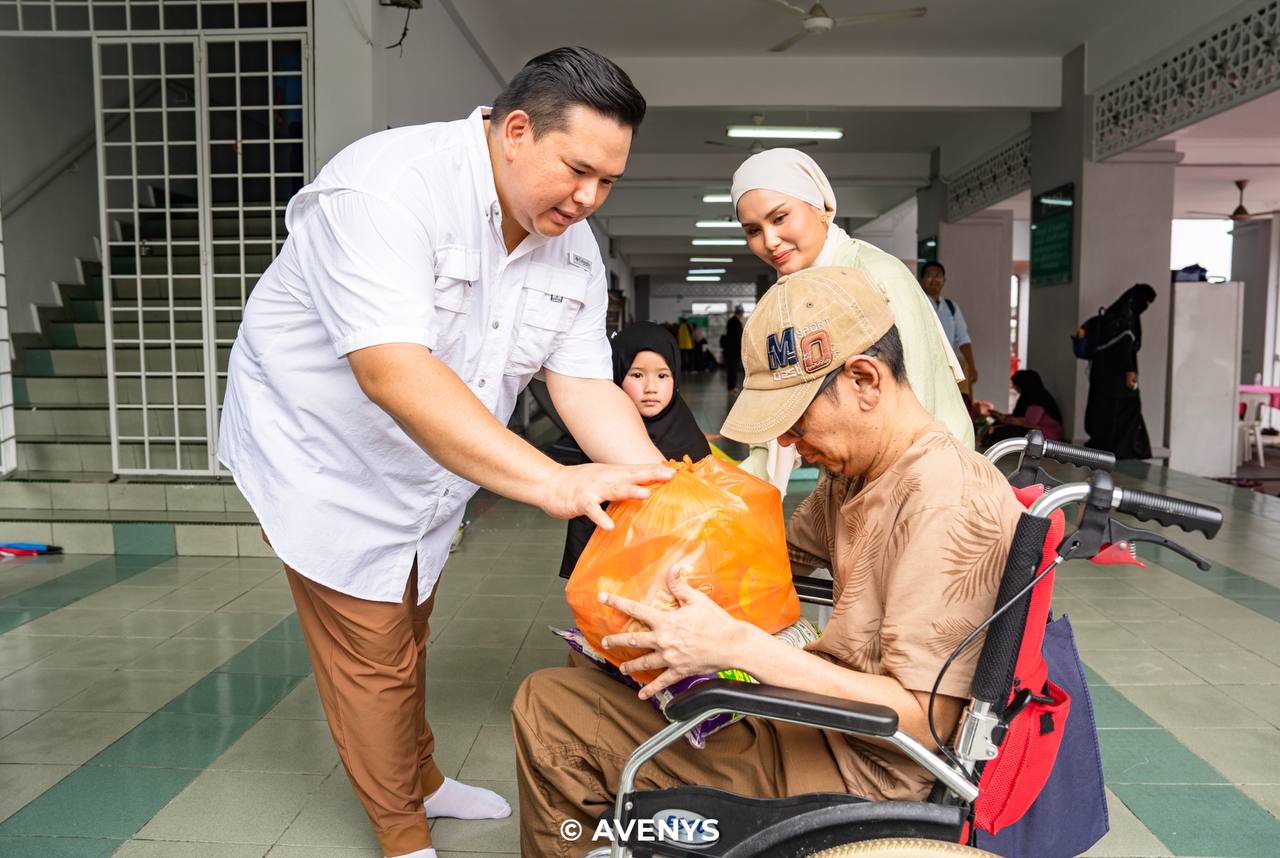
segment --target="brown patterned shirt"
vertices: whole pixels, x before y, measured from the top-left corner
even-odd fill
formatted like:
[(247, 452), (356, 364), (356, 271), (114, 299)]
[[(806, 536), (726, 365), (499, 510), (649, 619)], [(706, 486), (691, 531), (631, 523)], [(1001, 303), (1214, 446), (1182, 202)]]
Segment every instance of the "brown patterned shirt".
[[(1014, 529), (1023, 509), (1002, 474), (978, 453), (964, 447), (938, 422), (927, 428), (890, 469), (872, 482), (827, 475), (793, 514), (789, 536), (793, 566), (827, 566), (834, 580), (834, 613), (819, 640), (806, 648), (830, 661), (859, 672), (895, 677), (907, 690), (929, 692), (944, 661), (958, 643), (991, 613)], [(934, 780), (923, 768), (893, 749), (829, 731), (827, 739), (849, 791), (872, 799), (923, 800)], [(938, 693), (967, 699), (981, 643), (980, 637), (950, 666)]]

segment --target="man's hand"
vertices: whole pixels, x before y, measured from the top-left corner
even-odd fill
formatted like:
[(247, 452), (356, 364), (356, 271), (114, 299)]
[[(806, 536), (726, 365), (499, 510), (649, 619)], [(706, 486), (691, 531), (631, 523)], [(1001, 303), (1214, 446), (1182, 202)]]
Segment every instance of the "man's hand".
[(611, 501), (648, 498), (650, 492), (646, 485), (668, 481), (675, 473), (672, 469), (658, 465), (621, 466), (617, 465), (586, 464), (576, 466), (564, 467), (544, 485), (543, 494), (537, 505), (550, 516), (563, 519), (584, 515), (604, 530), (613, 530), (613, 521), (602, 508), (603, 504)]
[(640, 690), (639, 698), (646, 699), (686, 677), (725, 669), (730, 654), (741, 655), (740, 648), (747, 644), (755, 627), (734, 618), (705, 594), (686, 583), (676, 568), (668, 572), (668, 588), (680, 605), (675, 611), (664, 611), (612, 594), (601, 593), (600, 602), (625, 613), (649, 627), (649, 632), (630, 632), (606, 637), (602, 642), (606, 649), (615, 646), (654, 650), (649, 654), (625, 663), (620, 668), (624, 674), (647, 671), (663, 671), (657, 678)]

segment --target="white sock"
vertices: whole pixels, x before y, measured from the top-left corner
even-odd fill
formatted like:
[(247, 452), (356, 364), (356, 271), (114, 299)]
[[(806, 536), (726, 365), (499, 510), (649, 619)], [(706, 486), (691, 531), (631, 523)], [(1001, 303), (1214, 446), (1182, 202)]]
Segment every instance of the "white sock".
[(396, 856), (396, 858), (437, 858), (437, 854), (434, 848), (427, 848), (419, 850), (400, 856)]
[(511, 808), (507, 801), (495, 792), (484, 788), (467, 785), (451, 778), (446, 778), (441, 787), (424, 801), (425, 812), (428, 818), (449, 817), (463, 819), (494, 819), (505, 818), (511, 814)]

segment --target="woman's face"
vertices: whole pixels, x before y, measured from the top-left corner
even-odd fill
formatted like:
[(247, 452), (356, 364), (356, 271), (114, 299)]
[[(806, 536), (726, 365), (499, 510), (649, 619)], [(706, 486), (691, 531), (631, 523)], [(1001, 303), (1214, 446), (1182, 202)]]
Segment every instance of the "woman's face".
[(662, 412), (671, 401), (674, 393), (674, 382), (671, 371), (663, 357), (653, 351), (641, 351), (635, 357), (622, 382), (622, 388), (635, 403), (642, 417), (652, 417)]
[(821, 252), (827, 238), (827, 225), (820, 210), (806, 202), (778, 192), (762, 189), (748, 191), (739, 199), (737, 208), (738, 218), (743, 227), (750, 248), (757, 257), (776, 270), (780, 276), (803, 270), (812, 266)]

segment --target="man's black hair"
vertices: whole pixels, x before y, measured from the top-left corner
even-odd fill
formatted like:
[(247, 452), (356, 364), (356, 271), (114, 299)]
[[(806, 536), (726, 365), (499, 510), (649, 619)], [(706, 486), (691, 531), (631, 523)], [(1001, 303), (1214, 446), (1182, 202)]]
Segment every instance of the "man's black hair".
[[(896, 325), (892, 325), (878, 341), (866, 350), (864, 354), (872, 357), (884, 364), (896, 382), (900, 384), (908, 383), (906, 376), (903, 345)], [(839, 401), (838, 385), (828, 384), (823, 391), (834, 401)], [(841, 372), (842, 367), (836, 367), (835, 373)]]
[(924, 276), (928, 269), (933, 268), (937, 268), (944, 277), (946, 276), (946, 270), (942, 263), (935, 260), (931, 260), (924, 263), (920, 270), (920, 276)]
[(604, 56), (583, 47), (561, 47), (542, 54), (530, 60), (495, 99), (490, 119), (494, 128), (514, 110), (522, 110), (529, 115), (535, 140), (552, 131), (563, 131), (567, 128), (569, 111), (575, 106), (585, 106), (631, 129), (634, 135), (645, 116), (647, 102), (623, 70)]

